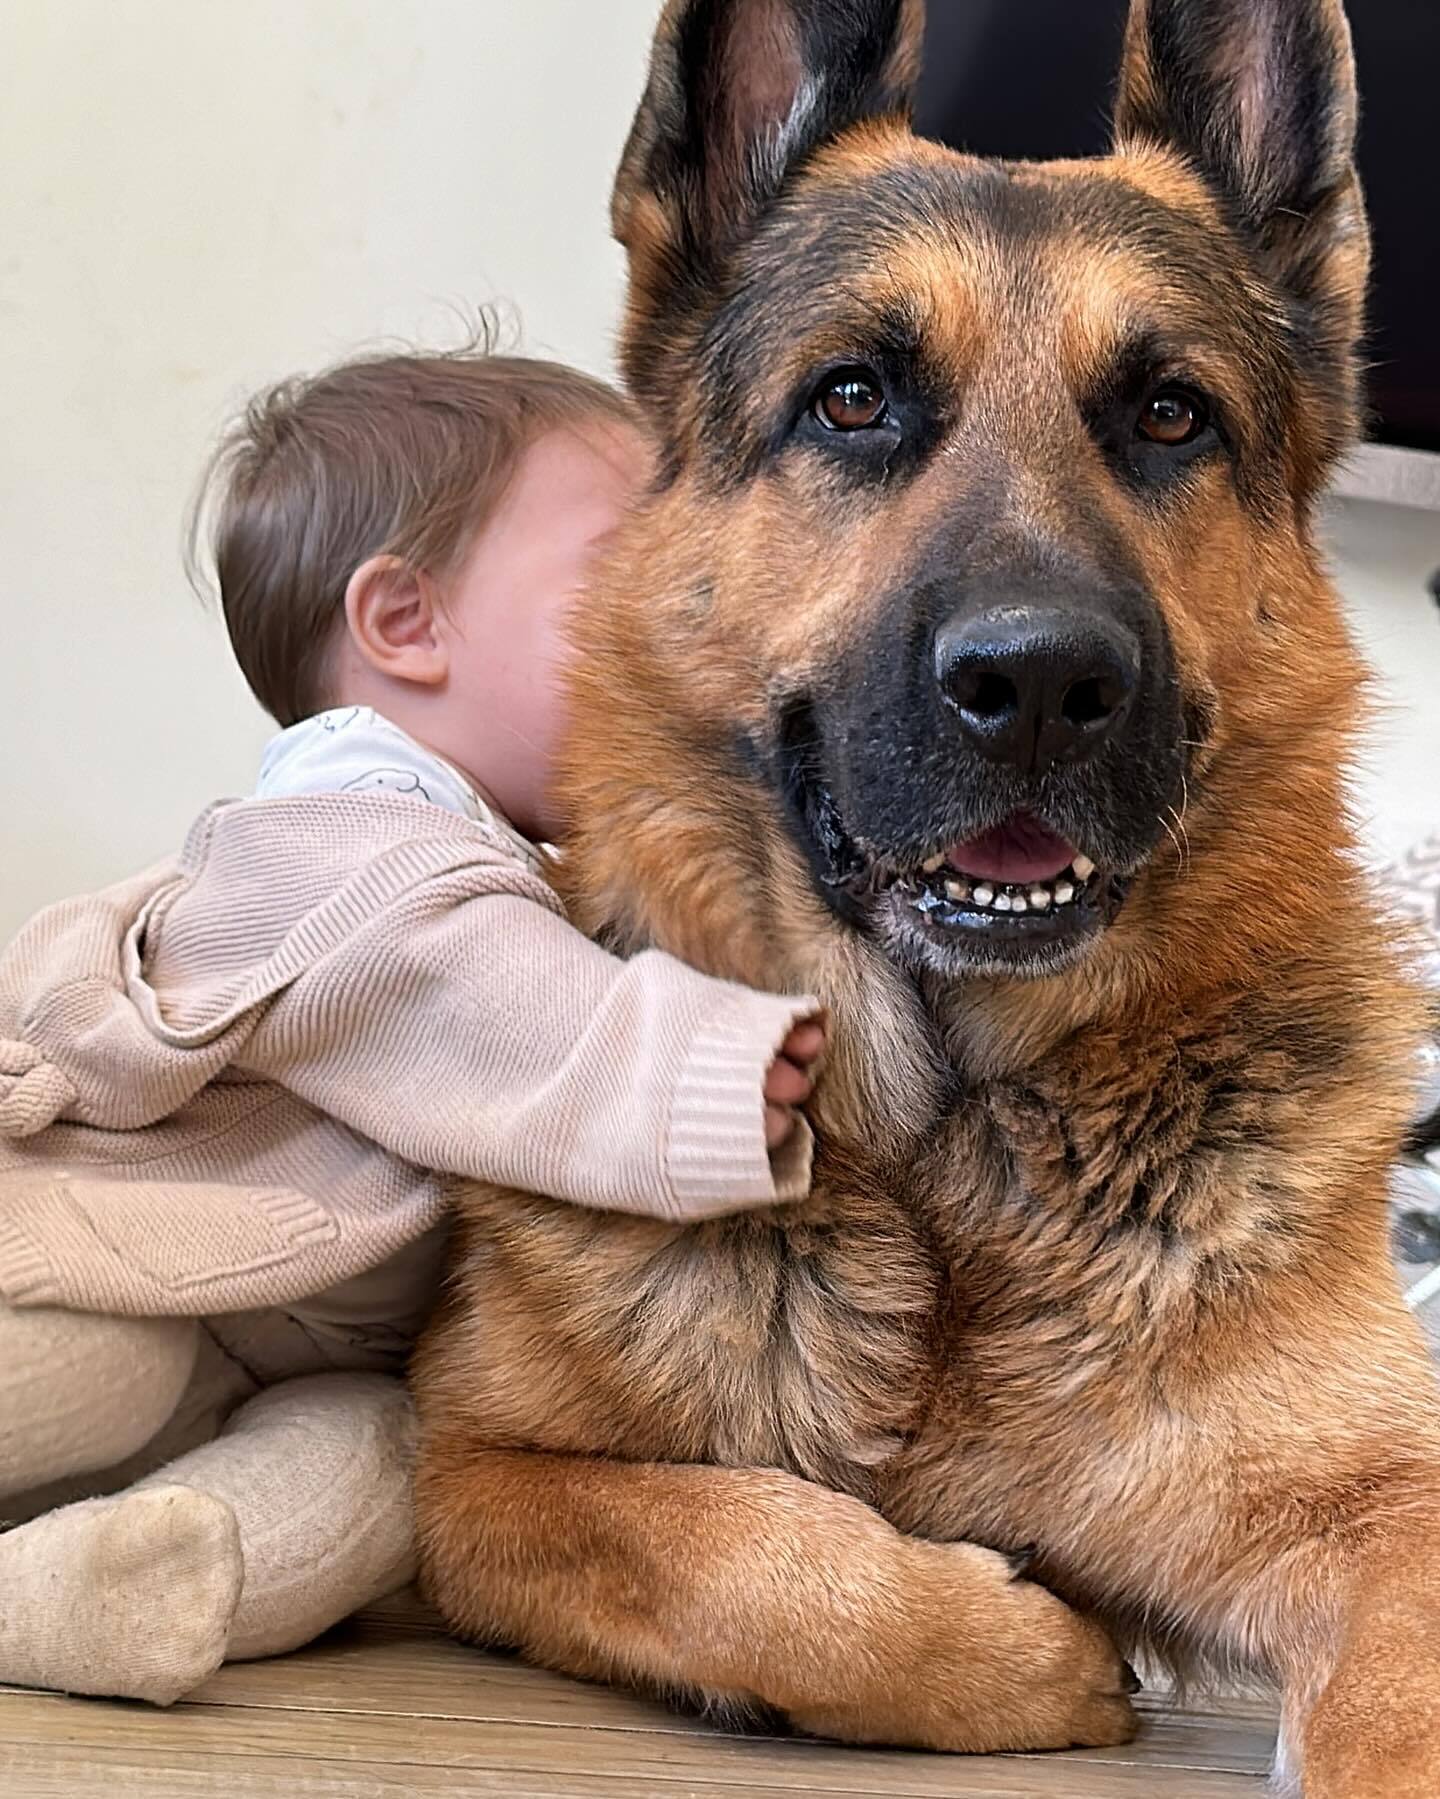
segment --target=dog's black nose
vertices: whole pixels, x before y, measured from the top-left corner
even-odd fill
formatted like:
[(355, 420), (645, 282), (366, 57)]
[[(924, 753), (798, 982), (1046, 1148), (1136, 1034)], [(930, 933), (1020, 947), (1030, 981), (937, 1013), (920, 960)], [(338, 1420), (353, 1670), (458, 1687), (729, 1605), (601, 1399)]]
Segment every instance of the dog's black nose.
[(1032, 772), (1092, 755), (1125, 721), (1140, 677), (1140, 644), (1122, 623), (1093, 613), (1012, 604), (953, 619), (938, 630), (934, 647), (935, 676), (971, 744), (989, 758)]

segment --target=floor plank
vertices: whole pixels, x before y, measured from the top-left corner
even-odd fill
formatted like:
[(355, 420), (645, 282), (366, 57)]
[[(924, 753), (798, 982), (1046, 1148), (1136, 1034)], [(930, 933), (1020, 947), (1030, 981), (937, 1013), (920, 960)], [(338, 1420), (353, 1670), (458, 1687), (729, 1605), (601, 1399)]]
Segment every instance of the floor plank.
[(1274, 1738), (1269, 1712), (1253, 1704), (1171, 1712), (1150, 1703), (1140, 1741), (1122, 1749), (1066, 1756), (961, 1758), (853, 1749), (776, 1737), (739, 1738), (626, 1694), (565, 1679), (450, 1642), (412, 1599), (402, 1596), (291, 1658), (226, 1668), (187, 1701), (167, 1712), (125, 1704), (0, 1689), (0, 1792), (8, 1799), (326, 1799), (439, 1799), (440, 1794), (511, 1799), (739, 1799), (980, 1799), (1259, 1799)]
[[(702, 1721), (611, 1689), (574, 1681), (504, 1658), (484, 1655), (439, 1636), (393, 1636), (382, 1626), (362, 1624), (336, 1634), (301, 1657), (229, 1667), (192, 1696), (195, 1701), (222, 1706), (293, 1709), (333, 1714), (440, 1717), (477, 1724), (525, 1724), (699, 1736), (711, 1742), (719, 1735)], [(1145, 1733), (1140, 1744), (1093, 1752), (1094, 1759), (1262, 1775), (1268, 1768), (1274, 1746), (1268, 1708), (1238, 1704), (1224, 1711), (1193, 1709), (1177, 1712), (1159, 1700), (1147, 1700)]]
[[(65, 1745), (50, 1748), (43, 1759), (19, 1760), (20, 1751), (0, 1749), (0, 1787), (9, 1799), (449, 1799), (664, 1799), (823, 1799), (838, 1792), (830, 1783), (800, 1789), (748, 1779), (741, 1785), (656, 1777), (612, 1778), (570, 1770), (520, 1771), (513, 1768), (440, 1770), (417, 1763), (341, 1764), (321, 1759), (298, 1762), (288, 1757), (255, 1757), (240, 1766), (231, 1759), (171, 1749), (151, 1754), (75, 1749)], [(1125, 1770), (1121, 1785), (1083, 1769), (1057, 1780), (1054, 1774), (1037, 1775), (1017, 1764), (1017, 1771), (996, 1780), (966, 1771), (947, 1790), (956, 1799), (1261, 1799), (1262, 1789), (1251, 1778), (1179, 1771), (1161, 1788), (1148, 1772)]]

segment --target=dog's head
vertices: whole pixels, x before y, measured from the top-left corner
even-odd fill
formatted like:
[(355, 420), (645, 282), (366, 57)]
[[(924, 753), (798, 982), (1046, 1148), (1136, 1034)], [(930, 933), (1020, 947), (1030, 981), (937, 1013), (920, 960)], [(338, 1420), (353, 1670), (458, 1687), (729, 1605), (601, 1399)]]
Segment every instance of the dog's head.
[(1230, 792), (1298, 757), (1332, 761), (1354, 702), (1355, 669), (1309, 549), (1308, 513), (1352, 427), (1368, 238), (1354, 171), (1355, 93), (1348, 31), (1338, 0), (1136, 0), (1127, 38), (1112, 157), (1091, 163), (1003, 164), (961, 156), (914, 137), (907, 122), (924, 21), (921, 0), (670, 0), (616, 189), (613, 217), (632, 269), (623, 363), (661, 442), (661, 490), (649, 514), (646, 617), (623, 647), (670, 687), (693, 744), (778, 802), (815, 888), (836, 917), (883, 942), (893, 960), (934, 974), (1047, 974), (1075, 964), (1103, 938), (1187, 822), (1193, 832), (1221, 764)]

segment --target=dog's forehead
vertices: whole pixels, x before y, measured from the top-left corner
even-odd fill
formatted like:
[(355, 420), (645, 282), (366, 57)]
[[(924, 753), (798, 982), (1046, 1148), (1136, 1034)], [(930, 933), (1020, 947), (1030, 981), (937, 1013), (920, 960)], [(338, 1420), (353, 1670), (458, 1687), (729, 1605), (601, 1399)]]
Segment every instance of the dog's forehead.
[(1170, 340), (1244, 351), (1247, 336), (1265, 322), (1265, 296), (1222, 249), (1224, 225), (1206, 189), (1177, 159), (1160, 154), (1068, 163), (1001, 163), (963, 156), (903, 133), (835, 145), (815, 162), (751, 245), (735, 302), (755, 343), (767, 340), (790, 362), (844, 348), (875, 319), (904, 320), (932, 353), (963, 363), (985, 343), (1003, 342), (1015, 356), (1053, 352), (1080, 368), (1115, 341), (1161, 327)]

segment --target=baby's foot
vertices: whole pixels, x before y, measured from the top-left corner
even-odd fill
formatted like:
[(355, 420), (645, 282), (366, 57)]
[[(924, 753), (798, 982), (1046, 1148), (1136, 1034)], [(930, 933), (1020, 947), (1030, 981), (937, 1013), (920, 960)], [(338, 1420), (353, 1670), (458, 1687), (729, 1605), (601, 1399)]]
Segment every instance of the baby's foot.
[(238, 1525), (229, 1505), (194, 1488), (172, 1485), (135, 1490), (112, 1498), (89, 1500), (46, 1514), (0, 1536), (0, 1682), (169, 1704), (205, 1680), (221, 1664), (241, 1590), (242, 1562)]

